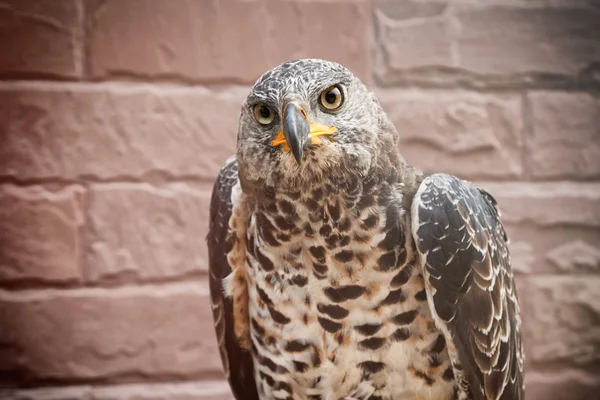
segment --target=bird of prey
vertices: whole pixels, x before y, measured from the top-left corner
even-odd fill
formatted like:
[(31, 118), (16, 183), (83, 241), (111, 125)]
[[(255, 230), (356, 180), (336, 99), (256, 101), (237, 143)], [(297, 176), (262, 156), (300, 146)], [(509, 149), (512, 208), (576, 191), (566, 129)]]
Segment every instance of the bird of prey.
[(412, 399), (524, 399), (523, 352), (519, 306), (506, 235), (494, 197), (474, 184), (444, 173), (426, 175), (406, 162), (398, 150), (399, 135), (375, 97), (360, 80), (340, 64), (316, 59), (287, 61), (260, 76), (241, 108), (236, 155), (228, 159), (219, 174), (212, 192), (208, 238), (211, 300), (220, 353), (230, 386), (237, 399), (407, 400)]

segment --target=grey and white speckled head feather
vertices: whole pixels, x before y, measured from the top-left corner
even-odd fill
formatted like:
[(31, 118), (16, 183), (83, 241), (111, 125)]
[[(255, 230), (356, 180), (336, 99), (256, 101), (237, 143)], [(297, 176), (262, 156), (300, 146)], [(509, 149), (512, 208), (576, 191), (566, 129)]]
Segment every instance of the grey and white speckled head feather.
[[(242, 183), (246, 190), (263, 189), (265, 185), (281, 190), (296, 189), (319, 181), (325, 177), (340, 180), (366, 176), (381, 167), (397, 163), (397, 132), (374, 96), (361, 81), (342, 65), (333, 62), (317, 59), (304, 59), (285, 62), (262, 75), (256, 82), (242, 107), (238, 135), (237, 155)], [(322, 139), (323, 145), (310, 145), (303, 154), (303, 162), (299, 166), (291, 152), (284, 151), (284, 145), (275, 146), (271, 143), (282, 129), (283, 107), (288, 101), (300, 104), (309, 122), (335, 127), (336, 134)], [(340, 85), (345, 100), (339, 110), (329, 111), (320, 104), (320, 94), (333, 85)], [(273, 122), (265, 127), (256, 120), (254, 107), (258, 104), (265, 104), (274, 114)]]

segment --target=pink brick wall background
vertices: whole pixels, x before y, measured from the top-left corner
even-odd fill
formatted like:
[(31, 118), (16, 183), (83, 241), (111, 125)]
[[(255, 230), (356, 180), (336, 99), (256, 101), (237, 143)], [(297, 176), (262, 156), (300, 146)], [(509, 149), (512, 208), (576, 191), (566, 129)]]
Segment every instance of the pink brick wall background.
[(137, 0), (0, 0), (0, 399), (92, 400), (227, 399), (208, 306), (206, 232), (209, 194), (220, 165), (234, 150), (240, 103), (259, 74), (284, 60), (302, 57), (324, 57), (344, 63), (374, 88), (401, 133), (401, 150), (408, 160), (428, 171), (445, 171), (480, 183), (498, 198), (511, 239), (525, 323), (529, 399), (590, 400), (600, 389), (600, 0), (457, 0), (355, 1), (329, 0), (263, 1)]

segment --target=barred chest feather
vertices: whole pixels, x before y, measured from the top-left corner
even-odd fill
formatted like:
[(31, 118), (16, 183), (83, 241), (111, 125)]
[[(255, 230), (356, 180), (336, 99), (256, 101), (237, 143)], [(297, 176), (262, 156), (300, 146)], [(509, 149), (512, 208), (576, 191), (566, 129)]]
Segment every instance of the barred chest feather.
[(444, 338), (435, 326), (428, 307), (422, 274), (416, 264), (414, 247), (410, 231), (410, 217), (400, 184), (393, 177), (387, 180), (336, 186), (326, 182), (298, 192), (282, 194), (272, 193), (258, 204), (250, 205), (246, 252), (251, 347), (254, 355), (255, 378), (262, 399), (390, 399), (451, 399), (457, 394)]

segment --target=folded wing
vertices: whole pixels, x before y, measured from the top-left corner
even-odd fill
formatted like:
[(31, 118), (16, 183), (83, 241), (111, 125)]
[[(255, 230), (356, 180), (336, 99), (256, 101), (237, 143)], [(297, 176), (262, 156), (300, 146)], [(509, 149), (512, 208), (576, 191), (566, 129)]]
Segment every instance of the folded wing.
[[(244, 337), (244, 328), (247, 324), (247, 307), (239, 306), (243, 301), (245, 282), (237, 286), (240, 290), (234, 289), (225, 295), (224, 279), (234, 277), (238, 278), (233, 284), (243, 280), (243, 276), (245, 257), (232, 257), (234, 247), (240, 244), (235, 242), (246, 238), (237, 237), (231, 226), (231, 217), (237, 200), (232, 198), (232, 194), (238, 183), (238, 172), (237, 161), (232, 156), (222, 168), (214, 185), (210, 207), (209, 232), (207, 238), (209, 254), (209, 262), (211, 303), (216, 332), (222, 361), (228, 380), (236, 399), (258, 400), (251, 354), (248, 347), (249, 339)], [(232, 274), (233, 271), (240, 271), (240, 274)]]
[(495, 201), (492, 196), (470, 183), (447, 174), (433, 174), (424, 179), (419, 188), (412, 203), (412, 230), (424, 273), (429, 304), (437, 325), (445, 333), (456, 379), (470, 399), (522, 399), (524, 395), (523, 380), (523, 352), (520, 327), (519, 306), (513, 275), (507, 237), (499, 216)]

